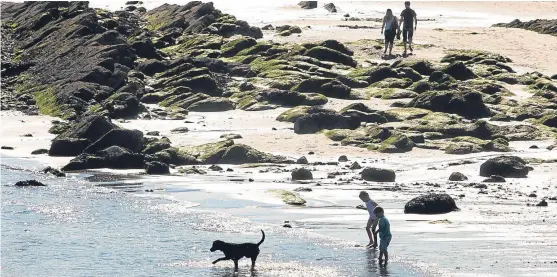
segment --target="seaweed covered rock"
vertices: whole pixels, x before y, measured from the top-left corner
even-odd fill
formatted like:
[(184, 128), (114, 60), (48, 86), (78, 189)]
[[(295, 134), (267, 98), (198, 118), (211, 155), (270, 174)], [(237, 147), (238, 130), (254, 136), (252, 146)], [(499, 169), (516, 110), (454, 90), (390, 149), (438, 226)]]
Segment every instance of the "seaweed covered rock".
[(319, 60), (333, 62), (338, 63), (349, 66), (354, 67), (357, 65), (356, 61), (350, 56), (333, 49), (322, 46), (317, 46), (312, 48), (305, 52), (305, 55)]
[(334, 112), (334, 111), (322, 108), (323, 107), (317, 106), (298, 106), (293, 108), (292, 108), (280, 114), (276, 119), (278, 121), (295, 123), (297, 119), (305, 115), (316, 113), (327, 112)]
[(152, 175), (160, 175), (169, 174), (169, 168), (168, 164), (156, 161), (152, 161), (154, 162), (149, 162), (145, 163), (145, 170), (147, 174)]
[(292, 180), (312, 180), (313, 178), (313, 176), (310, 170), (305, 168), (297, 168), (292, 170), (291, 175)]
[(367, 181), (382, 182), (394, 182), (396, 177), (396, 175), (394, 171), (389, 169), (384, 169), (372, 167), (367, 167), (366, 169), (365, 167), (361, 173), (362, 180), (363, 179)]
[(318, 1), (302, 1), (297, 4), (303, 9), (313, 9), (317, 8)]
[(286, 157), (265, 153), (255, 149), (247, 145), (241, 144), (234, 144), (226, 149), (224, 153), (218, 163), (223, 164), (233, 164), (256, 163), (291, 163)]
[(528, 174), (529, 170), (524, 160), (518, 157), (514, 156), (500, 156), (498, 157), (489, 159), (481, 165), (480, 170), (480, 176), (486, 177), (490, 177), (492, 175), (498, 175), (503, 177), (520, 178), (526, 178)]
[(414, 146), (414, 142), (406, 135), (401, 133), (396, 132), (391, 134), (391, 136), (381, 142), (380, 146), (377, 150), (384, 153), (400, 153), (407, 152), (412, 150)]
[(414, 198), (406, 203), (404, 210), (404, 214), (442, 214), (451, 212), (459, 210), (453, 198), (446, 194), (428, 194)]
[(228, 98), (220, 97), (211, 97), (194, 103), (187, 108), (189, 111), (204, 112), (215, 112), (226, 111), (235, 109), (235, 103)]
[(307, 134), (316, 133), (324, 129), (355, 129), (359, 127), (361, 122), (358, 119), (344, 116), (334, 112), (321, 112), (317, 113), (314, 113), (302, 116), (297, 119), (294, 125), (294, 132), (298, 134)]
[(477, 78), (473, 71), (466, 67), (462, 62), (458, 61), (450, 64), (443, 68), (441, 72), (448, 74), (457, 80), (462, 80), (460, 81)]
[(302, 198), (301, 198), (299, 194), (294, 192), (284, 190), (276, 189), (274, 190), (269, 190), (269, 192), (275, 195), (281, 199), (285, 204), (298, 206), (305, 205), (306, 201)]
[(347, 99), (350, 97), (351, 88), (338, 81), (339, 80), (324, 78), (311, 78), (303, 81), (294, 87), (293, 86), (292, 90), (302, 92), (317, 92), (322, 94), (328, 97)]
[(402, 68), (407, 67), (411, 68), (417, 72), (422, 75), (432, 75), (430, 74), (437, 70), (436, 69), (432, 63), (426, 60), (412, 60), (403, 59), (395, 61), (391, 66), (395, 68)]
[(536, 19), (531, 21), (523, 22), (518, 19), (516, 19), (508, 23), (502, 23), (494, 24), (493, 27), (519, 28), (537, 32), (541, 34), (549, 34), (557, 36), (557, 19)]
[(452, 181), (464, 181), (468, 180), (468, 177), (463, 174), (459, 172), (454, 172), (449, 176), (449, 180)]
[(478, 118), (487, 117), (491, 115), (489, 108), (484, 103), (481, 94), (473, 91), (429, 91), (419, 95), (407, 104), (407, 107), (413, 107), (427, 109), (440, 112), (453, 113), (469, 118)]

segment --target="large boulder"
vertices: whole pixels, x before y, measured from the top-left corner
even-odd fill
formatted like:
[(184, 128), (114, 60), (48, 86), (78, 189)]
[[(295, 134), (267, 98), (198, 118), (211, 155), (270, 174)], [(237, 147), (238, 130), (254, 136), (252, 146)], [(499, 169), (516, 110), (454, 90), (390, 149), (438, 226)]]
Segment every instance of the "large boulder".
[(442, 69), (442, 72), (448, 74), (457, 80), (462, 80), (460, 81), (477, 78), (476, 74), (474, 74), (474, 72), (468, 68), (462, 62), (458, 61), (450, 64), (446, 66), (446, 67)]
[(312, 180), (313, 178), (312, 172), (308, 169), (304, 168), (297, 168), (292, 170), (291, 175), (292, 180)]
[(303, 9), (313, 9), (317, 8), (318, 1), (302, 1), (297, 4)]
[(105, 163), (104, 167), (110, 168), (121, 169), (134, 169), (143, 167), (144, 159), (143, 155), (132, 153), (128, 150), (122, 147), (118, 146), (111, 146), (98, 152), (99, 156), (105, 159)]
[(441, 214), (459, 210), (453, 198), (446, 194), (427, 194), (414, 198), (405, 204), (404, 213), (409, 214)]
[(489, 159), (481, 165), (480, 170), (480, 176), (486, 177), (490, 177), (492, 175), (498, 175), (503, 177), (520, 178), (526, 178), (528, 174), (529, 170), (524, 160), (518, 157), (514, 156), (500, 156), (498, 157)]
[(140, 152), (143, 148), (143, 133), (138, 130), (134, 130), (114, 129), (109, 132), (87, 147), (83, 152), (86, 153), (96, 153), (96, 152), (111, 146), (119, 146), (128, 149), (133, 152)]
[(50, 148), (47, 153), (51, 156), (75, 156), (81, 154), (86, 147), (91, 143), (88, 139), (80, 138), (64, 138), (60, 139), (55, 139), (52, 143)]
[(241, 144), (234, 144), (226, 149), (224, 153), (218, 163), (223, 164), (233, 164), (256, 163), (287, 163), (289, 162), (287, 158), (262, 152), (251, 147), (247, 145)]
[(427, 109), (438, 112), (453, 113), (469, 118), (478, 118), (487, 117), (491, 115), (489, 108), (484, 104), (481, 93), (470, 91), (429, 91), (419, 95), (407, 104), (406, 107), (413, 107)]
[(136, 96), (131, 93), (124, 92), (122, 93), (117, 93), (111, 96), (103, 102), (103, 106), (108, 112), (111, 118), (132, 118), (137, 116), (143, 109), (143, 107)]
[(361, 178), (367, 181), (382, 182), (394, 182), (396, 177), (396, 175), (394, 171), (389, 169), (385, 169), (370, 167), (366, 167), (361, 173)]
[(309, 134), (316, 133), (324, 129), (355, 129), (359, 127), (361, 122), (354, 118), (343, 116), (339, 114), (332, 112), (322, 112), (318, 113), (315, 113), (302, 116), (297, 119), (294, 125), (294, 129), (295, 133), (300, 134)]
[(269, 191), (281, 199), (282, 199), (285, 204), (299, 206), (299, 205), (303, 205), (307, 202), (302, 198), (301, 198), (299, 194), (294, 192), (283, 190), (277, 189), (275, 190), (271, 190)]
[(189, 111), (202, 112), (216, 112), (232, 110), (235, 108), (235, 103), (228, 98), (220, 97), (211, 97), (206, 99), (205, 99), (198, 102), (194, 103), (187, 108)]
[(459, 172), (454, 172), (449, 176), (449, 180), (452, 181), (464, 181), (468, 180), (468, 177), (463, 174)]
[(319, 60), (333, 62), (342, 64), (353, 67), (357, 65), (356, 61), (351, 57), (345, 54), (333, 49), (321, 46), (317, 46), (308, 50), (305, 55)]
[(396, 71), (389, 67), (383, 66), (381, 66), (367, 73), (366, 76), (367, 76), (365, 80), (369, 83), (372, 84), (377, 82), (382, 81), (388, 78), (396, 78), (398, 77), (398, 73)]
[(156, 161), (152, 161), (154, 162), (149, 162), (145, 163), (145, 169), (147, 174), (152, 175), (160, 175), (169, 174), (169, 168), (168, 164)]

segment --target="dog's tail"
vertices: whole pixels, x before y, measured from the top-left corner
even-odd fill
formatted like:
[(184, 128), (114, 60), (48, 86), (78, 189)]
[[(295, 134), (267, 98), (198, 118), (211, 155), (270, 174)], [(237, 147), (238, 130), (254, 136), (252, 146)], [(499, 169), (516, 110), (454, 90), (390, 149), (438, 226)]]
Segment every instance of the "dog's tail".
[(264, 242), (265, 238), (265, 234), (263, 230), (261, 230), (262, 234), (262, 238), (261, 241), (257, 243), (257, 246), (259, 246)]

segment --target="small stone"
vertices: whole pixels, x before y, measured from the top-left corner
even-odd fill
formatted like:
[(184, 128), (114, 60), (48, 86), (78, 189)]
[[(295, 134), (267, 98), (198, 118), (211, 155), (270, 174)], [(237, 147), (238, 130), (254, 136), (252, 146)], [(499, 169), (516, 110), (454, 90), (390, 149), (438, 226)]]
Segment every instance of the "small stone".
[(46, 186), (46, 185), (38, 181), (34, 180), (29, 180), (25, 181), (19, 181), (14, 185), (19, 187), (36, 186)]
[(38, 149), (33, 151), (30, 153), (33, 155), (47, 154), (48, 153), (48, 149)]
[(299, 192), (310, 192), (313, 190), (310, 188), (304, 187), (301, 187), (294, 189), (294, 191)]
[(22, 137), (33, 137), (33, 135), (31, 134), (26, 134), (22, 135)]
[(250, 178), (247, 180), (250, 182), (254, 182), (254, 179)]
[(174, 133), (185, 133), (189, 131), (190, 130), (186, 127), (177, 127), (179, 128), (172, 129), (171, 132)]
[(304, 156), (303, 156), (299, 158), (296, 163), (299, 164), (308, 164), (308, 161), (306, 157)]
[(291, 224), (287, 224), (289, 223), (285, 224), (282, 226), (285, 228), (292, 228)]
[(227, 168), (226, 172), (227, 171), (228, 172), (232, 172), (235, 171), (231, 168)]
[(454, 172), (449, 176), (449, 180), (452, 181), (463, 181), (468, 180), (468, 177), (463, 174), (459, 172)]
[(308, 154), (309, 155), (313, 155), (316, 154), (312, 151), (309, 151)]
[(278, 130), (274, 127), (271, 129), (274, 131)]
[(313, 176), (310, 170), (303, 168), (297, 168), (292, 170), (291, 177), (293, 181), (298, 180), (312, 180), (313, 178)]
[(531, 195), (530, 193), (528, 197), (535, 198), (538, 196), (534, 193), (531, 193)]
[(528, 148), (533, 149), (538, 149), (540, 148), (536, 145), (532, 145)]
[(362, 169), (360, 168), (362, 168), (358, 162), (351, 163), (353, 164), (348, 167), (352, 170)]
[(8, 146), (2, 146), (1, 149), (4, 150), (14, 150), (14, 147)]
[(338, 162), (347, 162), (348, 160), (347, 156), (343, 155), (342, 155), (338, 158)]
[(42, 172), (46, 174), (51, 174), (57, 177), (65, 177), (66, 175), (65, 173), (60, 171), (60, 170), (53, 168), (49, 166), (42, 170)]
[(217, 165), (212, 165), (207, 169), (214, 171), (222, 171), (223, 169), (223, 168)]
[(536, 206), (541, 207), (547, 207), (548, 205), (548, 204), (544, 198), (543, 200), (542, 200), (537, 204), (536, 205)]

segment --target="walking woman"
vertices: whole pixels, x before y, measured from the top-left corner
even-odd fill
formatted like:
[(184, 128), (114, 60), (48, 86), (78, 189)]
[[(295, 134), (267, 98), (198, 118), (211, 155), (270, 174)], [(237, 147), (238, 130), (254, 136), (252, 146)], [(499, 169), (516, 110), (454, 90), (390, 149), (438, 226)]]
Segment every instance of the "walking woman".
[(393, 14), (391, 9), (387, 9), (385, 17), (383, 19), (383, 24), (381, 29), (381, 33), (382, 35), (384, 30), (385, 42), (385, 47), (384, 54), (386, 54), (387, 50), (388, 47), (389, 51), (389, 56), (393, 55), (392, 54), (392, 50), (396, 33), (398, 29), (398, 24), (397, 19)]

